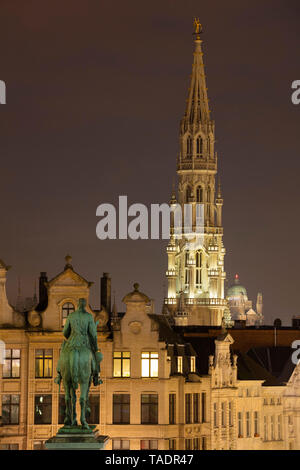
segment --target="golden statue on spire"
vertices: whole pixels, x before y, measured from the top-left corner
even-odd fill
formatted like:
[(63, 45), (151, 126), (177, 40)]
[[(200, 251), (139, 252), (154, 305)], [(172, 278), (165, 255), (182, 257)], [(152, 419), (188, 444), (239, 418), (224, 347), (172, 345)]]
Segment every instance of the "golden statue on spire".
[(198, 37), (202, 32), (202, 24), (200, 22), (199, 18), (194, 18), (194, 29), (195, 27), (194, 34), (196, 34)]

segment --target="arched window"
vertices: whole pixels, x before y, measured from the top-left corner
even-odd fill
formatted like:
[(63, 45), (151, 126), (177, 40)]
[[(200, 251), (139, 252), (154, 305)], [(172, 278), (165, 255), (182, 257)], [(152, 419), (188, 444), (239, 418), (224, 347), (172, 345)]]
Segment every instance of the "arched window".
[(199, 249), (196, 253), (196, 278), (195, 280), (196, 288), (200, 288), (202, 283), (202, 274), (201, 270), (202, 264), (202, 253)]
[(186, 251), (185, 254), (185, 287), (187, 288), (189, 284), (189, 251)]
[(191, 197), (191, 191), (192, 193), (191, 188), (190, 186), (187, 186), (186, 191), (186, 203), (188, 203)]
[(201, 136), (198, 136), (196, 143), (196, 153), (197, 157), (199, 157), (203, 156), (203, 140)]
[(210, 188), (208, 188), (207, 193), (207, 203), (210, 203), (211, 202), (210, 197), (211, 197), (211, 193)]
[(187, 158), (192, 158), (192, 139), (189, 135), (186, 141), (186, 154)]
[(203, 189), (200, 185), (197, 189), (196, 194), (197, 202), (201, 203), (202, 201), (203, 203)]
[(67, 318), (70, 313), (75, 311), (75, 309), (74, 304), (70, 302), (67, 302), (63, 304), (62, 309), (62, 326), (64, 326)]

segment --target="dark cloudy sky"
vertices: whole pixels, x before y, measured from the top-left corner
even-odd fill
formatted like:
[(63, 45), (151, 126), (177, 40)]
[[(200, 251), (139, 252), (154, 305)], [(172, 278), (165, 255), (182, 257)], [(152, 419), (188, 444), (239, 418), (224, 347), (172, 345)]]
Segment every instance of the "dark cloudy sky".
[(267, 321), (280, 317), (288, 322), (293, 314), (300, 314), (299, 297), (299, 236), (300, 106), (291, 104), (291, 82), (300, 78), (300, 0), (219, 0), (215, 1), (173, 0), (132, 1), (70, 0), (1, 0), (0, 21), (0, 78), (7, 84), (7, 104), (0, 106), (1, 171), (0, 176), (0, 258), (13, 266), (9, 274), (8, 292), (11, 303), (16, 299), (17, 277), (21, 277), (23, 295), (32, 295), (34, 280), (44, 270), (51, 278), (63, 269), (65, 253), (70, 252), (75, 270), (95, 283), (92, 294), (92, 305), (99, 306), (99, 277), (104, 270), (111, 273), (120, 311), (124, 309), (121, 299), (137, 280), (143, 291), (156, 300), (156, 311), (161, 311), (166, 265), (163, 241), (101, 241), (96, 238), (96, 207), (103, 202), (116, 203), (118, 195), (128, 195), (129, 202), (158, 203), (168, 201), (176, 168), (179, 121), (183, 114), (191, 70), (193, 44), (191, 32), (193, 16), (199, 16), (204, 28), (203, 45), (210, 105), (216, 124), (216, 136), (224, 198), (225, 266), (229, 282), (237, 271), (252, 300), (262, 290)]

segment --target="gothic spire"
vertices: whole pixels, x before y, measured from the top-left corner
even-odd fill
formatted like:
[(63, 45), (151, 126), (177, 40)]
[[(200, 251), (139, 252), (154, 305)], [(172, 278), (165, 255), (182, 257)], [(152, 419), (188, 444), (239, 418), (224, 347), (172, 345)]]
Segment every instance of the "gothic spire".
[(184, 119), (185, 123), (190, 125), (202, 123), (203, 124), (209, 122), (210, 118), (209, 113), (207, 92), (204, 69), (203, 56), (201, 45), (202, 41), (199, 36), (202, 32), (202, 26), (197, 18), (195, 18), (194, 23), (195, 29), (194, 33), (195, 39), (194, 38), (195, 45), (194, 56), (194, 60), (192, 68), (191, 82)]

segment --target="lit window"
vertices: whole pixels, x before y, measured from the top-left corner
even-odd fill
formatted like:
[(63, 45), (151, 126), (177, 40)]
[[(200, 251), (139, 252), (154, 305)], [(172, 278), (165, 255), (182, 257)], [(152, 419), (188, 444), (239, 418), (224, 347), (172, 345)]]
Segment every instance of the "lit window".
[(3, 378), (20, 378), (20, 357), (21, 353), (20, 349), (6, 349), (5, 353), (6, 353), (4, 362), (3, 367)]
[(141, 358), (142, 366), (142, 377), (158, 377), (158, 353), (156, 352), (142, 352)]
[(178, 356), (177, 359), (177, 372), (179, 373), (183, 373), (183, 360), (182, 356)]
[(196, 360), (195, 356), (191, 356), (190, 359), (190, 371), (193, 373), (195, 373), (196, 369)]
[(114, 361), (113, 367), (114, 371), (113, 373), (114, 377), (130, 377), (130, 352), (126, 351), (127, 352), (120, 351), (118, 352), (114, 352), (113, 357), (113, 363)]
[(75, 307), (74, 307), (73, 303), (69, 302), (67, 302), (63, 304), (62, 309), (62, 326), (64, 326), (67, 318), (70, 313), (75, 311)]
[(52, 376), (53, 349), (37, 349), (35, 352), (35, 377), (38, 378), (51, 378)]

